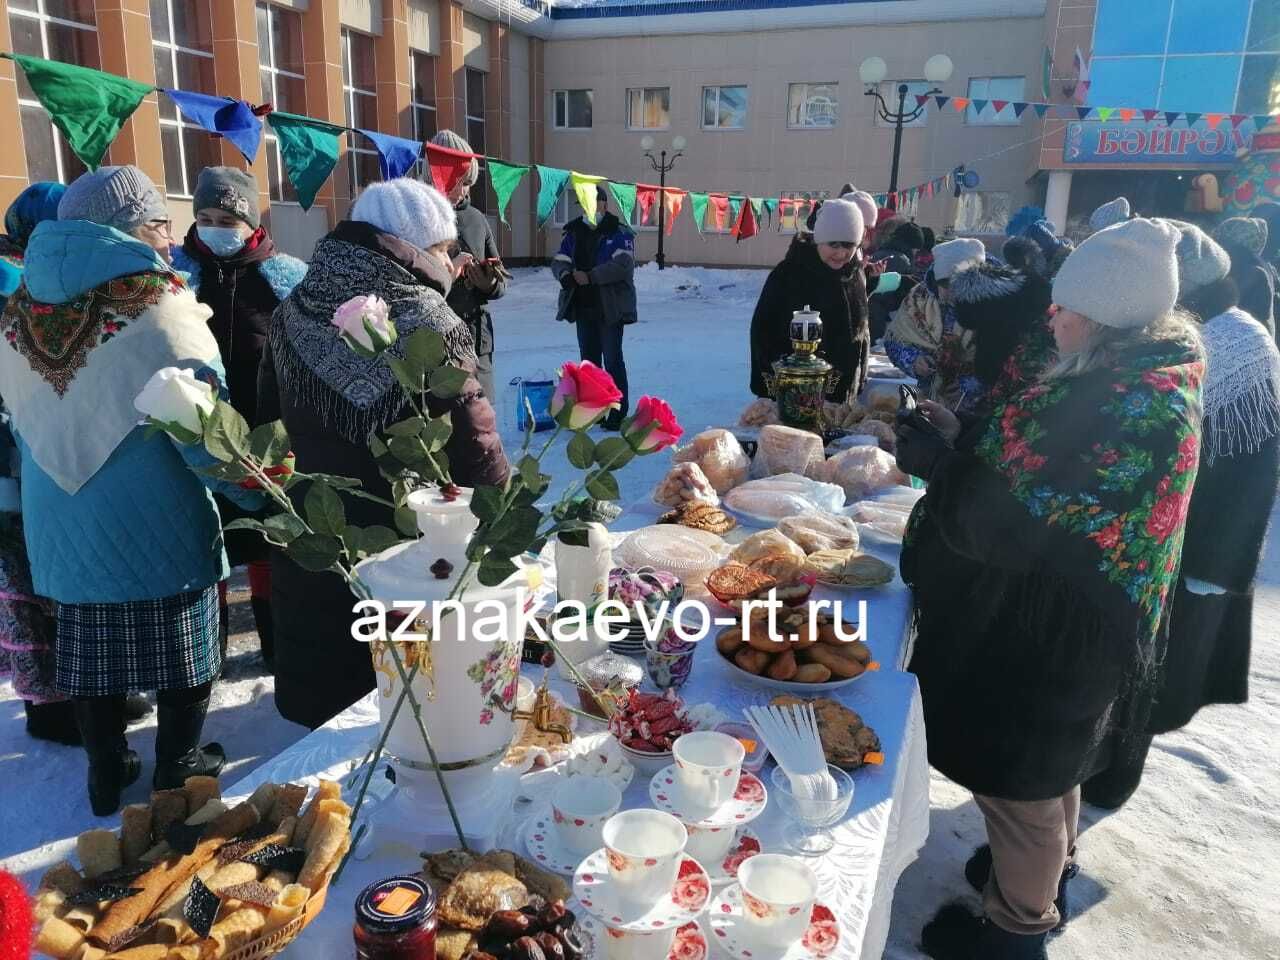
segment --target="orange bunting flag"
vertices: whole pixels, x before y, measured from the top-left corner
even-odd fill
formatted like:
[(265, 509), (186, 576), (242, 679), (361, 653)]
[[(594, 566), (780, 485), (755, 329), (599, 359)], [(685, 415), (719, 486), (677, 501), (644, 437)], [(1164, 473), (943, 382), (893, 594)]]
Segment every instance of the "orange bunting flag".
[(1221, 122), (1226, 118), (1226, 115), (1210, 113), (1203, 116), (1205, 120), (1211, 130), (1216, 130)]
[(637, 184), (636, 201), (640, 211), (640, 225), (647, 225), (652, 211), (657, 200), (659, 187), (645, 184)]
[(1132, 108), (1118, 108), (1118, 112), (1122, 121), (1126, 123), (1130, 122), (1137, 112)]
[(712, 218), (715, 230), (720, 231), (726, 229), (729, 207), (729, 200), (727, 196), (711, 194), (709, 198), (712, 214)]
[(666, 209), (666, 234), (671, 236), (675, 222), (681, 212), (686, 192), (682, 190), (676, 190), (666, 189), (664, 193), (664, 202)]
[(951, 104), (958, 113), (962, 112), (967, 108), (970, 103), (970, 99), (962, 97), (954, 97), (950, 100)]

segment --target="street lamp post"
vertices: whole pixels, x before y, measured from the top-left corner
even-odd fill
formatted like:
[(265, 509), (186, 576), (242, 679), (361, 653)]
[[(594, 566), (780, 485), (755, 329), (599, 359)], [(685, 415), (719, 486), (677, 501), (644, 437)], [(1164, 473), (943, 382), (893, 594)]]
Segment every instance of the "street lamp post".
[[(924, 114), (928, 101), (919, 103), (913, 110), (908, 111), (904, 105), (909, 88), (906, 83), (900, 83), (897, 88), (898, 98), (897, 110), (892, 112), (877, 88), (887, 75), (887, 64), (879, 57), (869, 57), (862, 62), (859, 69), (860, 79), (867, 87), (865, 95), (875, 98), (875, 110), (882, 120), (894, 124), (894, 139), (890, 181), (887, 200), (889, 209), (896, 210), (898, 206), (897, 193), (901, 143), (903, 126), (912, 122)], [(945, 83), (953, 73), (953, 64), (950, 58), (944, 54), (936, 54), (927, 60), (924, 67), (925, 80), (934, 84)], [(941, 94), (941, 90), (935, 86), (927, 92), (926, 96)]]
[(672, 141), (673, 152), (668, 161), (668, 149), (662, 148), (659, 152), (659, 157), (653, 156), (654, 138), (646, 135), (641, 142), (645, 157), (649, 160), (655, 171), (659, 173), (660, 189), (658, 200), (658, 247), (656, 257), (659, 270), (665, 269), (664, 239), (665, 233), (665, 176), (674, 167), (676, 159), (682, 156), (686, 141), (683, 136), (676, 136)]

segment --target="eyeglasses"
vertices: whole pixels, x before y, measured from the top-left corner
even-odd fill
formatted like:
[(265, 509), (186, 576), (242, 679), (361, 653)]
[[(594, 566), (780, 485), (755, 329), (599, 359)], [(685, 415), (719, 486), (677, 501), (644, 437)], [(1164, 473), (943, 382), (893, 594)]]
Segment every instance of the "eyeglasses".
[(145, 226), (149, 229), (162, 233), (167, 234), (171, 233), (172, 225), (172, 221), (168, 219), (156, 219), (145, 222)]
[(857, 244), (853, 242), (836, 241), (834, 242), (830, 242), (826, 245), (837, 249), (848, 250), (852, 250), (856, 248)]

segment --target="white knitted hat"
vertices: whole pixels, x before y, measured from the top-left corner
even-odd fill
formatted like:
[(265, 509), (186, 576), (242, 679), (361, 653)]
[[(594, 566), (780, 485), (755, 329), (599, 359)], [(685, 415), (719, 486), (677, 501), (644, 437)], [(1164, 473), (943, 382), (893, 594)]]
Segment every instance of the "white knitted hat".
[(857, 204), (851, 200), (841, 199), (824, 201), (818, 212), (812, 234), (816, 243), (850, 242), (856, 245), (861, 243), (864, 229), (863, 216)]
[(1139, 329), (1165, 316), (1175, 307), (1179, 288), (1178, 264), (1176, 250), (1182, 234), (1168, 221), (1137, 218), (1101, 230), (1088, 238), (1067, 257), (1054, 280), (1053, 301), (1102, 325), (1119, 329)]
[(986, 249), (981, 241), (973, 238), (959, 238), (933, 246), (932, 250), (933, 260), (933, 272), (936, 281), (947, 280), (958, 271), (986, 261)]
[(863, 218), (864, 228), (869, 225), (876, 225), (879, 209), (872, 195), (865, 191), (856, 190), (851, 194), (841, 198), (850, 200), (858, 206)]
[(421, 181), (406, 176), (392, 180), (370, 184), (360, 194), (351, 209), (350, 219), (369, 223), (424, 250), (436, 244), (457, 238), (456, 215), (453, 207), (439, 191)]
[(1120, 196), (1096, 208), (1090, 216), (1088, 223), (1090, 229), (1096, 232), (1131, 218), (1131, 207), (1127, 198)]

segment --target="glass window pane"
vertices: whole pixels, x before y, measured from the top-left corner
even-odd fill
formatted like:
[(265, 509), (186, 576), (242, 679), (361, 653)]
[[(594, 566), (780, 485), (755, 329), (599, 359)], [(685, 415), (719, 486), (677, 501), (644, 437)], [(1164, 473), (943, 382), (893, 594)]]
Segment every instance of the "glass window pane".
[(301, 28), (301, 14), (273, 7), (271, 13), (273, 44), (273, 51), (276, 68), (300, 74), (304, 73), (304, 64)]
[(28, 177), (32, 182), (41, 181), (58, 181), (58, 175), (52, 126), (43, 108), (24, 106), (20, 109)]
[(719, 88), (719, 114), (718, 125), (723, 128), (739, 129), (745, 127), (746, 123), (748, 100), (748, 88), (744, 86), (728, 86)]
[(361, 188), (371, 183), (379, 182), (381, 178), (380, 168), (376, 152), (368, 152), (351, 150), (349, 154), (349, 180), (352, 196), (356, 196)]
[(177, 44), (188, 48), (211, 52), (211, 23), (208, 3), (197, 3), (197, 0), (170, 0), (173, 11), (174, 38)]
[[(14, 51), (25, 55), (43, 56), (43, 51), (38, 20), (24, 17), (10, 16), (10, 23)], [(35, 96), (21, 69), (13, 69), (16, 78), (19, 98), (27, 100), (34, 100)]]
[(358, 88), (373, 91), (376, 87), (376, 77), (373, 41), (371, 37), (361, 34), (351, 33), (351, 56), (352, 84)]
[(1280, 51), (1280, 4), (1258, 0), (1254, 4), (1248, 40), (1248, 51)]
[(50, 16), (85, 24), (92, 25), (96, 23), (94, 13), (94, 0), (44, 0), (44, 12)]
[(555, 91), (554, 96), (554, 113), (553, 124), (555, 127), (562, 128), (567, 126), (567, 92), (563, 91)]
[(1164, 53), (1172, 0), (1098, 0), (1093, 39), (1093, 56), (1159, 54)]
[(30, 11), (34, 12), (38, 10), (38, 4), (37, 0), (10, 0), (8, 5), (10, 9), (17, 9)]
[(167, 193), (181, 195), (185, 192), (183, 180), (183, 167), (179, 143), (179, 129), (176, 125), (162, 124), (161, 131), (166, 187)]
[(270, 12), (266, 4), (260, 0), (256, 5), (255, 10), (257, 39), (259, 50), (259, 65), (270, 66)]
[(150, 19), (152, 36), (154, 40), (166, 43), (170, 41), (170, 23), (168, 13), (168, 0), (150, 0)]
[(272, 74), (269, 70), (260, 69), (260, 98), (259, 102), (263, 104), (270, 103), (277, 109), (284, 109), (282, 105), (275, 102), (275, 98), (272, 89)]
[(194, 190), (200, 171), (206, 167), (220, 165), (221, 159), (216, 140), (203, 129), (189, 126), (183, 128), (183, 143), (185, 148), (187, 181), (188, 191)]
[(413, 98), (416, 103), (431, 105), (435, 105), (435, 58), (429, 55), (414, 51), (412, 55), (414, 78)]
[(180, 52), (175, 54), (178, 70), (177, 85), (179, 89), (208, 93), (215, 93), (212, 58)]
[(273, 138), (267, 138), (266, 143), (266, 155), (268, 167), (268, 181), (270, 198), (274, 203), (282, 200), (280, 170), (277, 155), (277, 141)]
[(1201, 109), (1204, 104), (1230, 104), (1236, 91), (1241, 68), (1241, 56), (1198, 56), (1194, 57), (1170, 57), (1165, 60), (1163, 86), (1160, 99), (1156, 106), (1163, 110), (1194, 111)]
[(434, 110), (419, 107), (414, 109), (414, 138), (420, 140), (427, 140), (434, 136), (437, 131), (436, 114)]
[(48, 58), (95, 68), (99, 68), (98, 43), (96, 31), (80, 29), (50, 22), (46, 24), (46, 31), (49, 47)]
[(276, 74), (276, 95), (275, 108), (286, 111), (301, 114), (306, 114), (305, 80), (281, 74)]
[(702, 122), (704, 127), (713, 127), (717, 125), (717, 113), (718, 91), (718, 87), (703, 87), (703, 117)]
[(1280, 55), (1250, 55), (1245, 57), (1236, 109), (1236, 113), (1269, 114), (1280, 113)]
[(593, 124), (593, 91), (589, 90), (569, 91), (569, 110), (568, 117), (570, 126), (577, 128), (590, 128)]
[[(1091, 63), (1089, 99), (1092, 103), (1119, 107), (1148, 108), (1159, 106), (1157, 101), (1160, 91), (1161, 58), (1135, 58), (1096, 59)], [(1198, 106), (1192, 109), (1202, 109)]]
[(795, 127), (835, 127), (838, 121), (838, 83), (812, 83), (810, 84), (794, 84), (790, 85), (788, 119), (789, 125)]
[(634, 129), (641, 127), (641, 112), (638, 106), (642, 103), (640, 91), (629, 89), (627, 92), (627, 127)]
[(351, 125), (360, 128), (377, 130), (377, 100), (375, 96), (357, 93), (353, 95), (356, 115)]
[(352, 84), (351, 78), (352, 74), (351, 62), (352, 52), (350, 41), (350, 33), (344, 29), (341, 34), (341, 46), (343, 83), (345, 87), (350, 87)]
[(1243, 50), (1250, 12), (1251, 0), (1175, 0), (1168, 36), (1168, 53), (1238, 52)]
[(468, 116), (483, 117), (485, 108), (485, 84), (486, 74), (478, 70), (466, 68), (466, 111)]
[[(181, 88), (175, 79), (172, 68), (172, 50), (167, 47), (153, 47), (153, 58), (157, 86), (164, 88)], [(160, 116), (166, 119), (173, 119), (177, 117), (177, 110), (168, 96), (157, 96), (157, 100)]]

